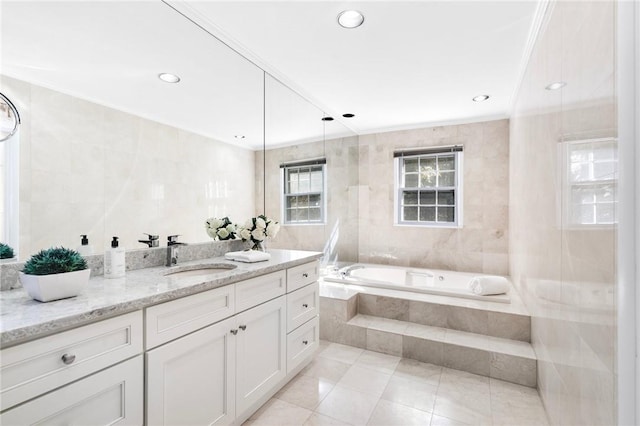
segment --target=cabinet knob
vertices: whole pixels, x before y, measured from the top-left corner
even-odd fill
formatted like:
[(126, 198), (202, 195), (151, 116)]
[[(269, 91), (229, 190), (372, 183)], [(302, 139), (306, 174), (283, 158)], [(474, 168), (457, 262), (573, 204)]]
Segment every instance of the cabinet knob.
[(64, 364), (69, 365), (73, 363), (75, 361), (76, 357), (75, 355), (71, 354), (63, 354), (61, 358)]
[(308, 304), (304, 303), (302, 306), (305, 308), (308, 308)]
[(238, 331), (237, 329), (233, 329), (229, 331), (232, 333), (230, 334), (237, 335)]
[(244, 331), (245, 329), (246, 331), (247, 326), (245, 325), (240, 325), (239, 328)]
[(302, 275), (305, 279), (306, 277), (307, 279), (308, 275), (307, 273), (303, 273)]
[(303, 340), (302, 342), (304, 345), (308, 345), (308, 341), (307, 340)]

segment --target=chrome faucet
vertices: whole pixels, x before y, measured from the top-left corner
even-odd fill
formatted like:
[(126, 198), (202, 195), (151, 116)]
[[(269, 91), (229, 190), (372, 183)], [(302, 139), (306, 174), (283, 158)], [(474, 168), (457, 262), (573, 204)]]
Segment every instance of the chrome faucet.
[(171, 266), (177, 265), (178, 261), (178, 254), (177, 245), (186, 245), (186, 243), (178, 242), (177, 239), (180, 235), (172, 235), (167, 238), (168, 242), (167, 243), (167, 251), (166, 266), (170, 267)]
[(156, 247), (160, 246), (159, 245), (159, 235), (156, 235), (144, 233), (144, 234), (148, 236), (148, 240), (138, 240), (138, 242), (142, 243), (147, 244), (149, 248)]

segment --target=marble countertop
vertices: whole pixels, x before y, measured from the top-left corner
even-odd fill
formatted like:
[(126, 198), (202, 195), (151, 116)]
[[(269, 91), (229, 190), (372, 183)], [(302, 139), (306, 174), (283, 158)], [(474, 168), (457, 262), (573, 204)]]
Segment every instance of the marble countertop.
[(153, 305), (237, 282), (302, 264), (320, 258), (322, 254), (317, 252), (273, 249), (268, 251), (271, 255), (271, 260), (254, 263), (245, 263), (229, 261), (222, 257), (196, 260), (182, 263), (176, 268), (215, 263), (223, 263), (237, 265), (235, 269), (211, 275), (176, 277), (164, 275), (169, 268), (162, 266), (128, 271), (124, 278), (114, 279), (106, 279), (102, 276), (92, 277), (84, 291), (76, 297), (43, 303), (31, 299), (23, 288), (0, 292), (0, 346), (7, 347), (110, 317), (134, 311)]

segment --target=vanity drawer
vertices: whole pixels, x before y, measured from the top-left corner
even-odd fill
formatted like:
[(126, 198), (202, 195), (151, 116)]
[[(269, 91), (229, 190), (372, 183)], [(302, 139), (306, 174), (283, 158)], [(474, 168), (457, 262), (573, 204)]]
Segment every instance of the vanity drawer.
[(286, 293), (286, 275), (285, 271), (279, 271), (273, 273), (236, 283), (236, 312), (240, 312), (275, 298)]
[(290, 332), (317, 315), (319, 311), (319, 286), (318, 281), (307, 286), (297, 290), (291, 293), (287, 294), (287, 332)]
[(287, 271), (287, 292), (291, 292), (305, 286), (318, 280), (319, 276), (319, 265), (317, 260), (309, 263), (290, 268)]
[(287, 373), (289, 373), (297, 367), (309, 356), (313, 354), (319, 346), (319, 316), (312, 319), (297, 329), (287, 335)]
[(144, 417), (143, 359), (141, 355), (61, 388), (0, 414), (0, 424), (8, 425), (142, 425)]
[(146, 309), (146, 350), (150, 349), (226, 318), (232, 316), (235, 312), (235, 285), (228, 285), (222, 287), (150, 307)]
[(0, 351), (2, 362), (0, 369), (0, 406), (3, 410), (126, 359), (141, 353), (143, 349), (143, 334), (142, 311), (132, 313), (113, 318), (5, 349)]

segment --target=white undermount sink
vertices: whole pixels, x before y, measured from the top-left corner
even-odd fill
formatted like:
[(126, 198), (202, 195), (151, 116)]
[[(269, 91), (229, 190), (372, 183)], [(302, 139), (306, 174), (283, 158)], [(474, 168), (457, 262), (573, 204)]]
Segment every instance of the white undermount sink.
[(195, 276), (210, 275), (228, 272), (236, 268), (237, 265), (221, 263), (219, 264), (207, 264), (189, 265), (173, 267), (164, 273), (165, 276), (178, 277)]

